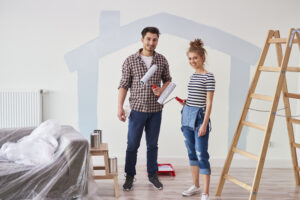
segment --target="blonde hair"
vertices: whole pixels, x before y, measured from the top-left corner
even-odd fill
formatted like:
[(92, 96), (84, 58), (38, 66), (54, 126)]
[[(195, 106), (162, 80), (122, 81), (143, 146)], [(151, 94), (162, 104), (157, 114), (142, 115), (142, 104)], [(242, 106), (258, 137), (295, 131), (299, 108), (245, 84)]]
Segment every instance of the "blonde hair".
[(203, 64), (205, 62), (206, 58), (206, 51), (204, 47), (203, 49), (204, 44), (201, 39), (197, 38), (195, 40), (190, 42), (190, 46), (187, 53), (191, 52), (195, 52), (198, 53), (203, 60)]

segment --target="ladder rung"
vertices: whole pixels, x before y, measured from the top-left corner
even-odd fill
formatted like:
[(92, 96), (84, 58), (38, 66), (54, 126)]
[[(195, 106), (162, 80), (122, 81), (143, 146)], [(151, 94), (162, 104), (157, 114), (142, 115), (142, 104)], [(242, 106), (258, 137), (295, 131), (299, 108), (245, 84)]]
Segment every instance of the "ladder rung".
[(300, 144), (299, 143), (295, 143), (294, 141), (293, 145), (294, 147), (299, 148), (300, 148)]
[(246, 126), (254, 128), (265, 131), (266, 129), (266, 127), (258, 124), (252, 123), (251, 122), (243, 121), (242, 124)]
[[(288, 41), (288, 39), (286, 38), (272, 38), (271, 40), (270, 38), (268, 42), (271, 43), (287, 43)], [(293, 43), (297, 43), (298, 42), (297, 39), (293, 39)]]
[(105, 170), (106, 169), (105, 166), (94, 166), (93, 169), (96, 170)]
[(93, 176), (94, 179), (113, 179), (115, 175), (116, 177), (116, 174), (109, 174), (107, 175), (101, 175)]
[(273, 97), (271, 96), (264, 95), (258, 94), (253, 93), (252, 95), (251, 93), (251, 97), (255, 99), (264, 100), (269, 101), (273, 101)]
[[(261, 71), (276, 72), (280, 72), (281, 68), (279, 67), (271, 67), (263, 66), (259, 66), (259, 70)], [(285, 71), (292, 72), (300, 72), (300, 67), (287, 67), (287, 70)]]
[(259, 69), (261, 71), (277, 72), (278, 72), (282, 69), (279, 67), (272, 67), (260, 66)]
[(289, 98), (291, 98), (300, 99), (300, 94), (289, 93), (285, 93), (285, 96)]
[(241, 155), (245, 156), (254, 160), (259, 160), (258, 156), (257, 156), (253, 154), (239, 149), (234, 147), (233, 150), (233, 152), (237, 153)]
[(298, 124), (300, 124), (300, 120), (292, 118), (290, 118), (291, 122)]
[(287, 67), (287, 71), (290, 72), (300, 72), (300, 67)]
[(243, 188), (249, 191), (249, 193), (252, 189), (251, 186), (233, 177), (228, 175), (225, 175), (224, 178), (236, 184), (237, 185), (238, 185)]

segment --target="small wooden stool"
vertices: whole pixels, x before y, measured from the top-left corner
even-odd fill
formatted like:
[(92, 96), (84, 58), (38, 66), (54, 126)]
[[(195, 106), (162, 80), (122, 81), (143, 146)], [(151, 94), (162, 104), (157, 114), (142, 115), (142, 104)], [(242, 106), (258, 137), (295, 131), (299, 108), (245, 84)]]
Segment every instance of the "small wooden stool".
[(102, 175), (94, 176), (94, 179), (114, 179), (115, 197), (119, 197), (118, 178), (118, 173), (109, 173), (109, 169), (108, 152), (108, 144), (106, 143), (102, 143), (101, 145), (100, 143), (100, 148), (91, 148), (90, 151), (90, 155), (93, 156), (104, 156), (104, 162), (105, 166), (93, 166), (93, 170), (105, 170), (105, 175)]

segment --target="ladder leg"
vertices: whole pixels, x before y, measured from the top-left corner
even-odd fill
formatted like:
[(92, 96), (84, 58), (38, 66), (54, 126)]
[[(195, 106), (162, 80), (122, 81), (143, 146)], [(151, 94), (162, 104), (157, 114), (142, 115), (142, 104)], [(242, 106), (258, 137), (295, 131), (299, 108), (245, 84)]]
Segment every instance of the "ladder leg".
[[(297, 154), (296, 149), (293, 145), (295, 141), (293, 125), (289, 117), (291, 114), (289, 98), (284, 95), (287, 93), (288, 93), (288, 89), (286, 79), (286, 75), (285, 78), (283, 82), (282, 91), (283, 100), (285, 109), (286, 120), (289, 138), (290, 148), (292, 160), (294, 174), (295, 182), (297, 186), (300, 186), (300, 179), (298, 169), (297, 171), (298, 165)], [(280, 66), (281, 64), (283, 55), (282, 54), (282, 48), (281, 44), (276, 44), (276, 49), (278, 65)], [(276, 38), (280, 38), (280, 36), (279, 31), (276, 31), (274, 35)], [(299, 39), (300, 39), (298, 34), (296, 34), (296, 38), (298, 39), (298, 44), (300, 50), (300, 43)]]
[[(293, 128), (291, 132), (291, 134), (289, 131), (290, 144), (292, 156), (293, 161), (294, 171), (295, 181), (297, 186), (300, 186), (300, 178), (298, 168), (299, 166), (297, 158), (296, 147), (292, 146), (295, 141)], [(300, 34), (297, 34), (296, 32), (296, 37), (298, 41), (298, 46), (300, 51)], [(289, 122), (290, 124), (291, 122), (291, 121), (287, 119)], [(294, 127), (292, 126), (291, 126), (292, 128)], [(299, 30), (300, 32), (300, 29), (298, 29)], [(292, 115), (287, 115), (290, 116)]]
[(290, 106), (289, 99), (283, 95), (286, 93), (287, 93), (287, 84), (285, 79), (282, 91), (284, 104), (286, 109), (285, 110), (286, 120), (288, 132), (289, 138), (290, 148), (292, 160), (294, 174), (295, 182), (297, 186), (300, 186), (300, 180), (299, 173), (297, 169), (298, 168), (298, 164), (296, 148), (294, 145), (295, 140), (294, 133), (293, 125), (291, 121), (289, 116), (291, 116)]
[(252, 190), (250, 191), (250, 195), (249, 200), (256, 200), (257, 195), (260, 181), (263, 169), (264, 163), (265, 160), (263, 160), (258, 163), (255, 175), (255, 178), (254, 178)]
[(250, 192), (250, 196), (249, 200), (255, 200), (258, 191), (259, 185), (261, 179), (261, 175), (263, 170), (265, 160), (268, 147), (271, 135), (274, 122), (275, 118), (275, 113), (277, 109), (280, 96), (279, 97), (278, 92), (280, 95), (282, 85), (284, 79), (282, 74), (280, 74), (279, 77), (277, 84), (277, 88), (275, 93), (275, 97), (273, 101), (271, 111), (269, 115), (268, 123), (267, 128), (265, 132), (265, 135), (261, 151), (259, 160), (258, 161), (254, 178), (253, 182), (252, 189)]
[[(264, 165), (266, 155), (271, 134), (275, 116), (271, 116), (271, 118), (269, 121), (269, 127), (271, 127), (267, 129), (266, 134), (264, 139), (262, 148), (259, 161), (258, 161), (254, 178), (253, 182), (252, 189), (250, 192), (250, 196), (249, 200), (255, 200), (258, 190), (261, 177)], [(277, 109), (277, 106), (276, 107)]]

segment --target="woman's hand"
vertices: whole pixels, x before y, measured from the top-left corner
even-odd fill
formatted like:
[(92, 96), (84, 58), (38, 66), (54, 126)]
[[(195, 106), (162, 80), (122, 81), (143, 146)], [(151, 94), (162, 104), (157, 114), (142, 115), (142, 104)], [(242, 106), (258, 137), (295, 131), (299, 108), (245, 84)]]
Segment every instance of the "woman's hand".
[(182, 99), (182, 102), (179, 102), (180, 104), (184, 106), (186, 103), (186, 99)]
[(186, 99), (182, 99), (176, 96), (175, 98), (180, 104), (184, 106), (186, 103)]
[(199, 129), (198, 133), (198, 137), (204, 136), (206, 134), (207, 126), (207, 125), (202, 124)]

